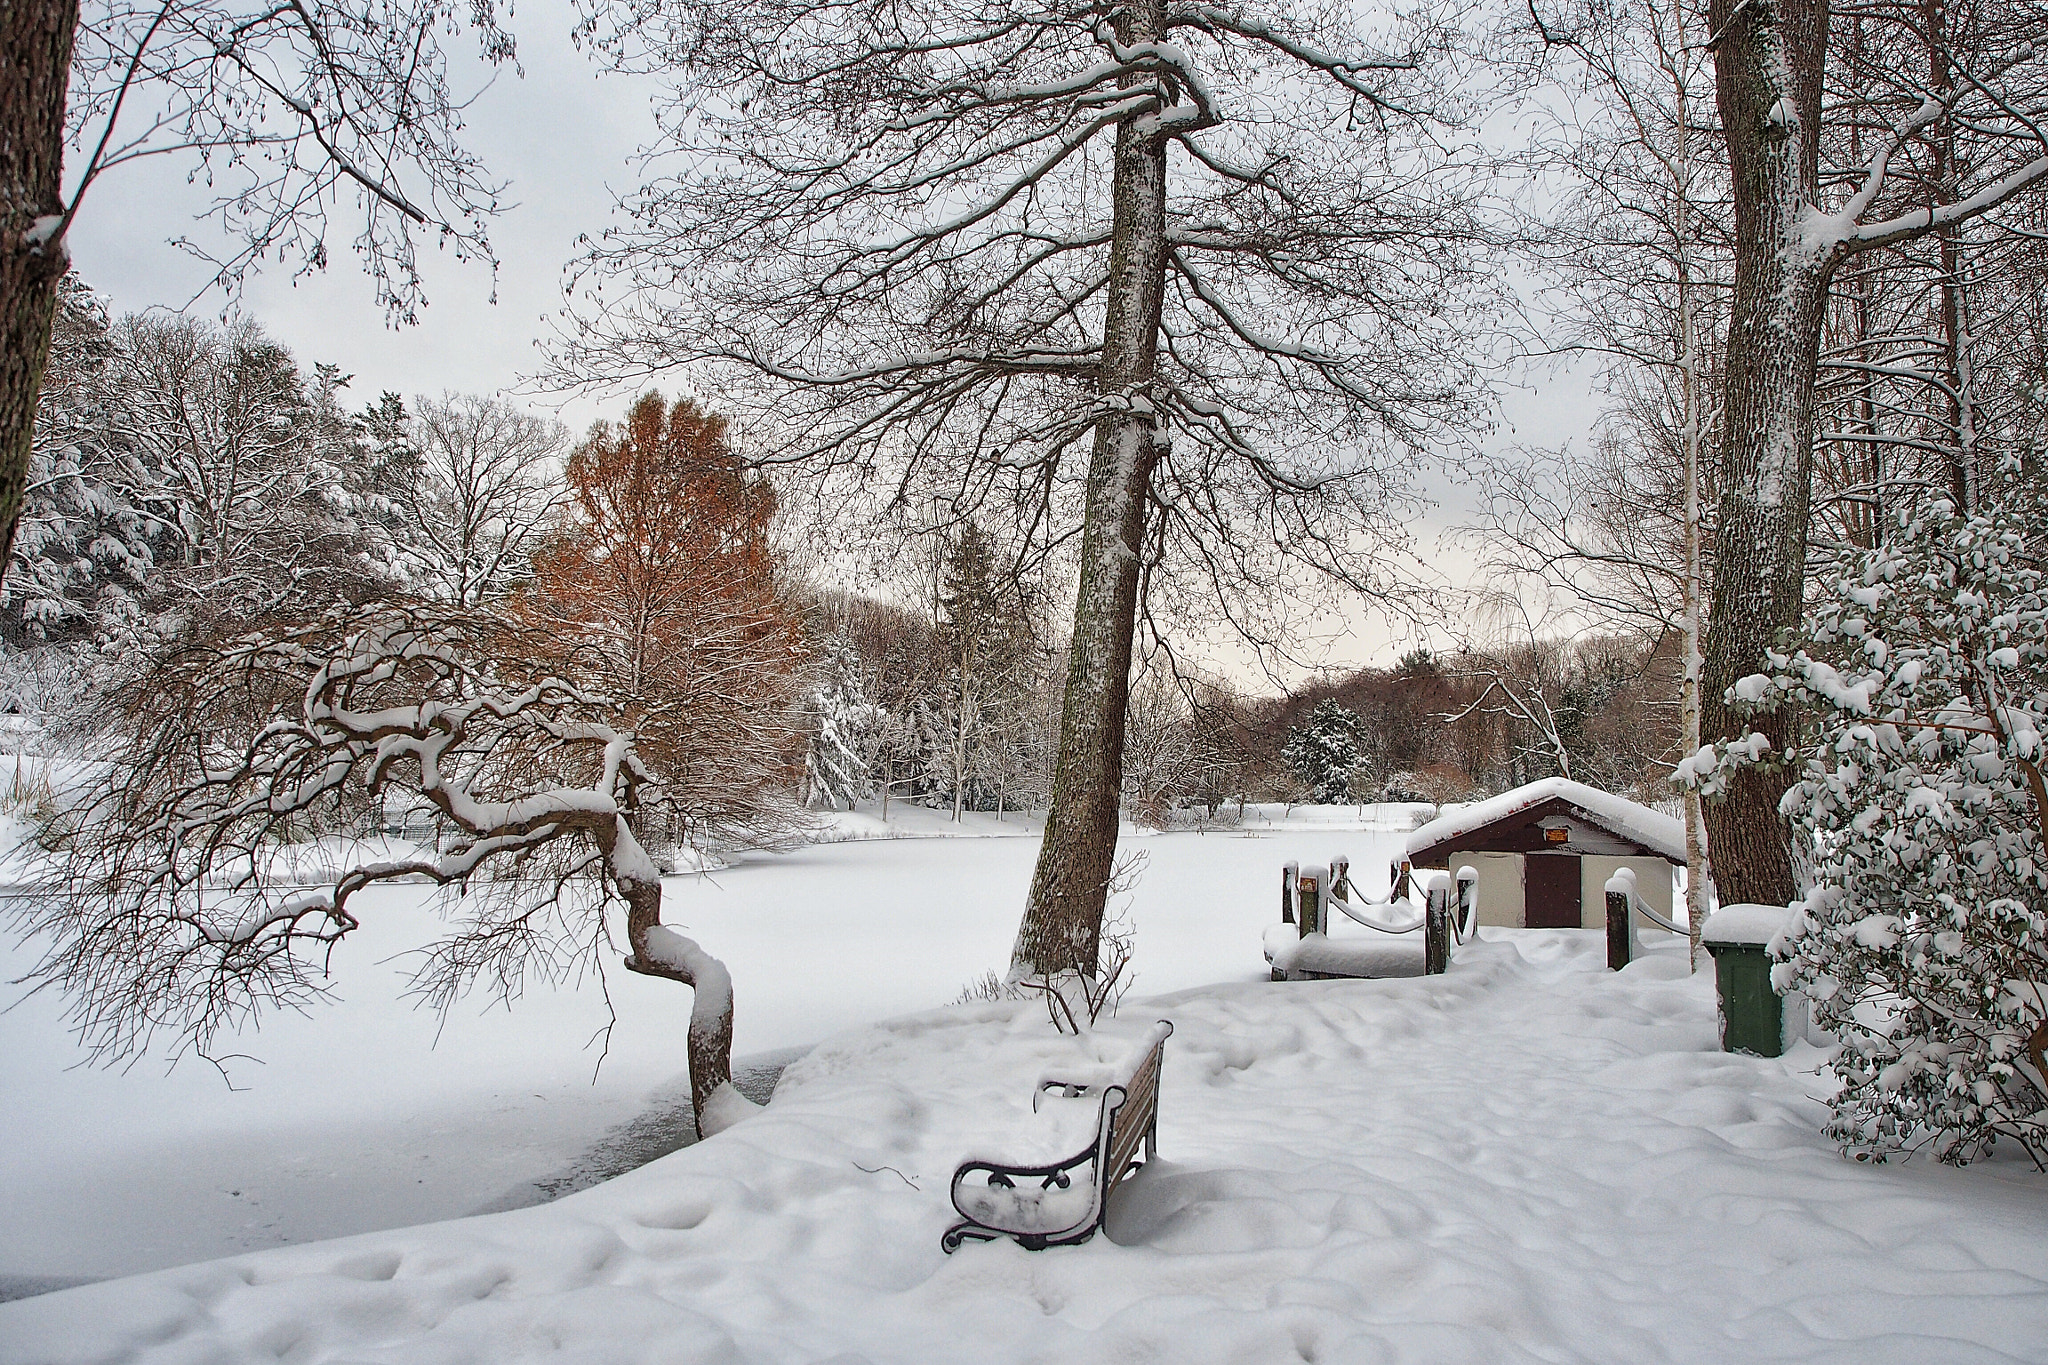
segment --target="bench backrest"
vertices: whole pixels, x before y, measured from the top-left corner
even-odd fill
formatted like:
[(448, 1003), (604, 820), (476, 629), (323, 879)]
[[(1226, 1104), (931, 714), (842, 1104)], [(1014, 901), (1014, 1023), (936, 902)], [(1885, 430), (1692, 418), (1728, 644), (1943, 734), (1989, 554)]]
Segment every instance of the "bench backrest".
[(1116, 1114), (1109, 1137), (1104, 1168), (1107, 1182), (1112, 1185), (1121, 1178), (1153, 1123), (1157, 1108), (1159, 1079), (1165, 1039), (1162, 1035), (1154, 1043), (1129, 1080), (1123, 1083), (1124, 1099)]

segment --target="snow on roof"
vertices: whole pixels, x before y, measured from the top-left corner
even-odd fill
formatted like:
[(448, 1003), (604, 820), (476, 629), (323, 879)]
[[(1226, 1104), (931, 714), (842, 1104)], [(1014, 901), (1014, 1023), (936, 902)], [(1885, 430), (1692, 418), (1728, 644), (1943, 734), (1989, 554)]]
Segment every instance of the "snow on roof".
[(1547, 778), (1454, 810), (1420, 827), (1410, 835), (1405, 849), (1412, 856), (1421, 850), (1475, 830), (1559, 797), (1596, 823), (1675, 862), (1686, 862), (1683, 823), (1634, 801), (1563, 778)]

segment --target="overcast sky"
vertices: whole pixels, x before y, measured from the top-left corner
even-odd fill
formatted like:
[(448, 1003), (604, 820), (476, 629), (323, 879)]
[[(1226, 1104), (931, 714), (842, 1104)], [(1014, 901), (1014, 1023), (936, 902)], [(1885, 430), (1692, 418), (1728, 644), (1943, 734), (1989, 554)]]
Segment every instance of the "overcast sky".
[[(389, 329), (348, 246), (348, 223), (341, 217), (328, 245), (334, 262), (326, 272), (294, 280), (287, 265), (251, 277), (239, 305), (307, 365), (328, 360), (355, 377), (350, 389), (360, 405), (387, 388), (409, 396), (446, 390), (489, 393), (512, 387), (538, 367), (550, 322), (562, 308), (561, 279), (579, 234), (603, 231), (618, 192), (638, 182), (632, 155), (653, 133), (648, 82), (604, 75), (568, 42), (572, 14), (560, 0), (530, 0), (515, 15), (523, 78), (506, 69), (478, 98), (468, 119), (468, 145), (508, 187), (508, 209), (489, 229), (500, 264), (495, 305), (488, 269), (456, 262), (428, 245), (421, 250), (429, 304), (416, 327)], [(207, 267), (168, 244), (173, 237), (207, 231), (190, 220), (207, 205), (203, 191), (184, 182), (189, 167), (166, 159), (125, 167), (95, 187), (70, 236), (74, 262), (82, 277), (121, 311), (185, 306), (208, 279)], [(1534, 376), (1502, 387), (1502, 428), (1490, 444), (1550, 445), (1583, 438), (1592, 410), (1583, 376)], [(1381, 622), (1359, 619), (1346, 637), (1329, 642), (1329, 663), (1337, 669), (1390, 661), (1416, 641)], [(1440, 536), (1469, 514), (1468, 494), (1452, 483), (1433, 489), (1442, 505), (1416, 528), (1421, 547), (1448, 577), (1461, 582), (1468, 576), (1461, 553), (1439, 547)], [(624, 407), (616, 394), (535, 395), (522, 401), (559, 415), (578, 431)], [(487, 67), (450, 58), (457, 88), (474, 88), (488, 79)], [(193, 312), (216, 316), (229, 304), (216, 293), (192, 302)], [(662, 386), (672, 393), (684, 383), (680, 377)]]

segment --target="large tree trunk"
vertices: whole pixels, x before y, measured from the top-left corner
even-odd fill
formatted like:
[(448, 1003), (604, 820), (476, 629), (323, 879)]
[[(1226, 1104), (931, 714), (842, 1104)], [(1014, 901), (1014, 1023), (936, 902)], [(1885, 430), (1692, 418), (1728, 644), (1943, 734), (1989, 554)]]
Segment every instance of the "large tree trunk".
[[(1151, 394), (1164, 285), (1167, 151), (1165, 139), (1138, 136), (1128, 121), (1118, 130), (1113, 183), (1114, 225), (1098, 399), (1101, 404), (1087, 483), (1075, 618), (1050, 806), (1041, 850), (1013, 955), (1012, 975), (1048, 978), (1069, 973), (1094, 974), (1107, 891), (1116, 849), (1132, 644), (1149, 481), (1158, 459), (1161, 432)], [(1158, 41), (1165, 35), (1160, 0), (1140, 0), (1117, 18), (1122, 42)]]
[(48, 355), (57, 290), (68, 263), (62, 240), (45, 240), (63, 210), (61, 180), (65, 107), (78, 0), (8, 0), (0, 33), (0, 573), (5, 573), (24, 495), (36, 407)]
[[(1762, 670), (1778, 632), (1800, 620), (1815, 420), (1814, 394), (1818, 351), (1834, 254), (1830, 246), (1801, 239), (1801, 212), (1816, 199), (1822, 76), (1829, 14), (1825, 0), (1712, 0), (1708, 23), (1719, 38), (1715, 49), (1718, 106), (1729, 147), (1736, 223), (1735, 274), (1727, 353), (1716, 556), (1703, 671), (1702, 728), (1707, 739), (1740, 735), (1747, 726), (1725, 701), (1725, 690), (1740, 677)], [(1747, 768), (1706, 812), (1713, 875), (1722, 902), (1786, 903), (1796, 892), (1787, 831), (1777, 809), (1787, 778)], [(1780, 749), (1787, 739), (1789, 716), (1779, 711), (1756, 725)]]

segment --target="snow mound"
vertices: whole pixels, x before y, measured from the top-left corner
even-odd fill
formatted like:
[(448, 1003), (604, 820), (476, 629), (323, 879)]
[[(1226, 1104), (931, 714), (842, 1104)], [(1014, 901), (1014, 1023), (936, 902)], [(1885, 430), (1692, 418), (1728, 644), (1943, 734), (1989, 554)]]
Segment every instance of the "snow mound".
[[(1718, 1053), (1710, 980), (1681, 974), (1683, 945), (1607, 973), (1600, 933), (1488, 931), (1442, 976), (1406, 980), (1226, 985), (1126, 1005), (1121, 1019), (1088, 1040), (1055, 1037), (1032, 1002), (970, 1005), (912, 1015), (832, 1039), (788, 1070), (772, 1105), (721, 1135), (598, 1187), (539, 1208), (252, 1254), (0, 1305), (0, 1361), (30, 1365), (194, 1361), (479, 1361), (1013, 1362), (1570, 1361), (2011, 1362), (2048, 1357), (2048, 1181), (2012, 1163), (1953, 1169), (1845, 1162), (1821, 1136), (1810, 1047), (1773, 1061)], [(1159, 1016), (1175, 1021), (1161, 1086), (1160, 1159), (1118, 1192), (1104, 1235), (1079, 1248), (1033, 1254), (1004, 1241), (941, 1253), (950, 1175), (966, 1154), (1060, 1144), (1058, 1105), (1031, 1114), (1033, 1078), (1112, 1061)]]

